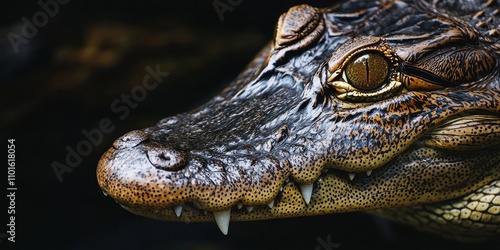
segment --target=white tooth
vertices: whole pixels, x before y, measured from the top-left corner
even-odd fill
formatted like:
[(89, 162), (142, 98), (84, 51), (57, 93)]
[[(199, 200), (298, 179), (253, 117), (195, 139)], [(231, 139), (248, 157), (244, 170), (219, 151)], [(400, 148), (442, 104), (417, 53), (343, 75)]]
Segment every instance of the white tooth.
[(305, 204), (309, 204), (312, 194), (313, 189), (313, 185), (312, 183), (310, 184), (301, 184), (300, 186), (300, 190), (304, 199), (304, 201), (307, 203)]
[(252, 206), (248, 206), (250, 207), (246, 207), (247, 211), (250, 212), (252, 211), (254, 207)]
[(368, 170), (367, 172), (366, 170), (366, 175), (369, 176), (371, 175), (372, 171), (373, 170)]
[(240, 209), (244, 206), (240, 203), (237, 205), (238, 209)]
[(179, 218), (182, 212), (182, 208), (183, 209), (182, 205), (177, 205), (179, 206), (174, 206), (173, 209), (175, 213)]
[(352, 180), (354, 179), (355, 175), (354, 173), (349, 173), (349, 179)]
[(271, 208), (273, 208), (274, 204), (274, 200), (272, 200), (269, 204), (268, 202), (268, 207)]
[(217, 225), (224, 235), (227, 235), (228, 231), (230, 218), (231, 210), (229, 209), (227, 210), (218, 212), (214, 212), (214, 217)]
[(103, 191), (101, 192), (105, 195), (103, 196), (108, 196), (107, 192)]

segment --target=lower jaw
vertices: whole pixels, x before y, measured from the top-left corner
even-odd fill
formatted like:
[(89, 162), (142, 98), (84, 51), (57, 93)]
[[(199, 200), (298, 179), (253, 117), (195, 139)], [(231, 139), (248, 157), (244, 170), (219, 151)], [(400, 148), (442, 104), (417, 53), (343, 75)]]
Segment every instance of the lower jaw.
[[(364, 211), (387, 208), (398, 206), (410, 206), (452, 199), (462, 195), (458, 193), (429, 198), (428, 196), (410, 197), (403, 195), (398, 195), (397, 189), (387, 191), (373, 192), (374, 190), (359, 188), (364, 186), (355, 184), (365, 181), (368, 177), (351, 180), (331, 174), (320, 177), (315, 185), (310, 202), (306, 204), (299, 187), (294, 183), (290, 182), (284, 185), (279, 194), (272, 203), (265, 205), (250, 206), (236, 205), (225, 211), (208, 211), (201, 209), (197, 203), (186, 203), (180, 206), (158, 209), (136, 206), (121, 205), (127, 210), (138, 215), (154, 219), (168, 221), (199, 222), (216, 222), (223, 234), (228, 234), (229, 221), (252, 221), (294, 217), (311, 216), (345, 212)], [(500, 172), (495, 176), (484, 178), (483, 182), (489, 182), (493, 179), (499, 178)], [(479, 183), (470, 189), (479, 188), (483, 184)]]

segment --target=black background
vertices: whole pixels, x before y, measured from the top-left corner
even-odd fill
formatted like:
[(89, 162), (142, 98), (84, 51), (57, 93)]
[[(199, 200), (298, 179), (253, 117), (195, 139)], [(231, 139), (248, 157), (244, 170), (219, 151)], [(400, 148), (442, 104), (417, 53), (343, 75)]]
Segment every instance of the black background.
[[(22, 17), (32, 18), (41, 8), (36, 1), (22, 1), (3, 3), (0, 12), (0, 60), (1, 144), (7, 145), (7, 138), (14, 138), (16, 146), (16, 244), (1, 238), (0, 249), (312, 249), (326, 249), (318, 242), (327, 240), (340, 244), (337, 249), (386, 248), (418, 249), (487, 248), (486, 244), (474, 245), (452, 242), (396, 224), (361, 213), (354, 213), (254, 222), (232, 222), (227, 237), (221, 234), (215, 223), (196, 223), (162, 222), (140, 217), (126, 211), (101, 192), (96, 182), (95, 171), (99, 158), (116, 138), (130, 130), (153, 125), (161, 118), (191, 109), (207, 100), (238, 74), (264, 44), (271, 39), (276, 19), (291, 6), (302, 3), (298, 1), (274, 2), (244, 0), (231, 11), (225, 12), (221, 22), (211, 1), (104, 1), (94, 2), (73, 0), (59, 9), (28, 43), (19, 45), (19, 53), (15, 53), (7, 37), (10, 32), (19, 32), (18, 24), (22, 24)], [(109, 108), (112, 102), (138, 85), (145, 74), (144, 65), (157, 65), (171, 74), (122, 120)], [(61, 183), (50, 165), (56, 161), (64, 164), (68, 146), (74, 148), (85, 138), (81, 131), (96, 129), (103, 118), (111, 118), (115, 127), (70, 173), (63, 174)], [(104, 27), (104, 36), (120, 30), (133, 37), (129, 42), (118, 39), (97, 46), (103, 56), (108, 49), (118, 56), (110, 63), (99, 63), (97, 59), (76, 60), (77, 55), (90, 49), (89, 32)], [(2, 210), (2, 225), (8, 224), (7, 201), (5, 195)], [(3, 190), (7, 188), (7, 164), (2, 169)], [(332, 3), (325, 1), (309, 1), (311, 5), (321, 7)], [(159, 44), (150, 41), (159, 34), (164, 36)], [(7, 227), (0, 226), (0, 233), (7, 231)]]

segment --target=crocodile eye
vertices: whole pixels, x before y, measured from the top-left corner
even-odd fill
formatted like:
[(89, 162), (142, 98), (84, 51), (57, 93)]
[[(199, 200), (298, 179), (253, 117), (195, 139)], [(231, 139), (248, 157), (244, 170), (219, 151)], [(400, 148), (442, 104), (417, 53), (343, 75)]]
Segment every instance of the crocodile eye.
[(382, 56), (376, 53), (368, 53), (357, 56), (348, 62), (345, 69), (346, 80), (353, 86), (358, 89), (363, 90), (372, 90), (380, 87), (386, 80), (389, 74), (389, 65), (386, 59)]
[(390, 45), (380, 38), (369, 36), (362, 36), (353, 39), (339, 47), (332, 55), (327, 65), (328, 69), (326, 85), (327, 89), (339, 99), (351, 102), (362, 103), (368, 103), (382, 100), (393, 96), (402, 91), (402, 83), (400, 82), (401, 60), (396, 54)]

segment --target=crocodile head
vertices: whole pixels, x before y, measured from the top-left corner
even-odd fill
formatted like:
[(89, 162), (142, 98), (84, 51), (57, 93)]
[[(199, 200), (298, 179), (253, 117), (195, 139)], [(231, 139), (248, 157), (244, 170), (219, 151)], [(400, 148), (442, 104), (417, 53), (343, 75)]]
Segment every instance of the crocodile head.
[(356, 211), (378, 211), (387, 215), (399, 208), (412, 208), (425, 210), (423, 206), (441, 204), (449, 210), (450, 220), (466, 221), (457, 202), (478, 192), (484, 192), (486, 186), (492, 195), (483, 214), (489, 213), (489, 220), (483, 220), (495, 235), (499, 233), (500, 181), (500, 94), (498, 26), (498, 6), (495, 1), (482, 4), (468, 2), (459, 6), (452, 2), (348, 1), (323, 9), (302, 5), (294, 7), (279, 18), (274, 38), (230, 85), (209, 102), (190, 112), (163, 119), (152, 127), (127, 133), (115, 141), (98, 163), (97, 176), (100, 187), (123, 207), (136, 214), (162, 220), (191, 221), (216, 221), (223, 232), (227, 234), (229, 220), (255, 220)]

